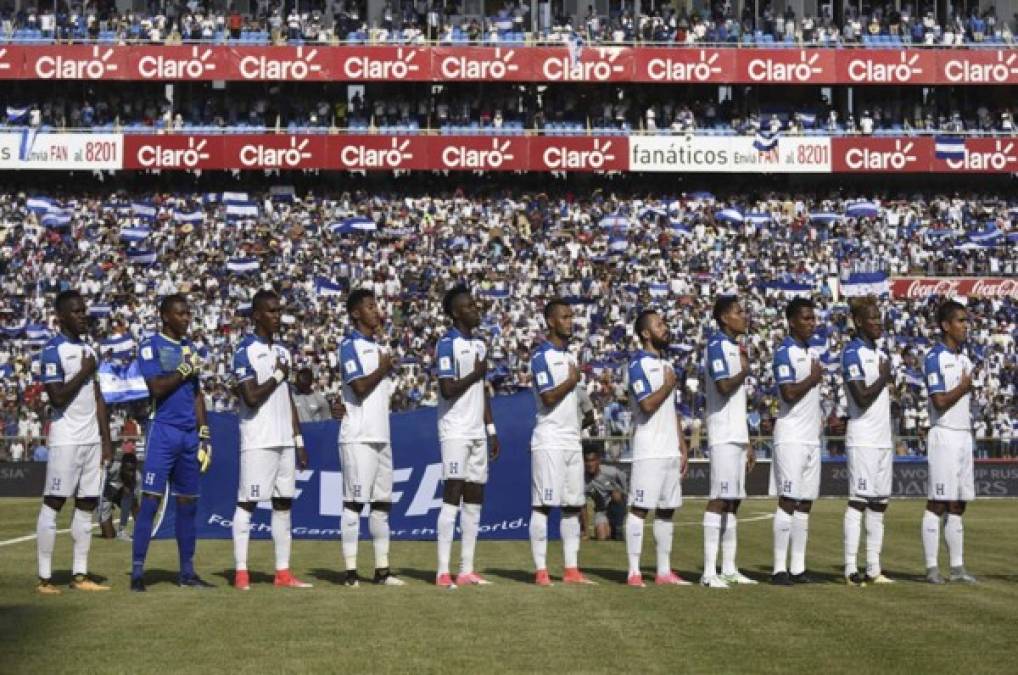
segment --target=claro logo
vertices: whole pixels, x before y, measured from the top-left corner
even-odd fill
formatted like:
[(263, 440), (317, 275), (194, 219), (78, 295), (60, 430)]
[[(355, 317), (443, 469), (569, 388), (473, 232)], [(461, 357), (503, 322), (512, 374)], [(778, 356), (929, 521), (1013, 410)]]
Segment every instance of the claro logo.
[(972, 63), (965, 56), (947, 61), (944, 67), (944, 74), (947, 80), (953, 82), (986, 83), (1005, 83), (1018, 76), (1018, 54), (1010, 53), (1005, 57), (1004, 50), (996, 50), (995, 55), (995, 61), (991, 63)]
[(647, 75), (649, 79), (656, 81), (675, 81), (682, 82), (695, 81), (704, 82), (709, 81), (714, 77), (722, 74), (722, 68), (717, 65), (720, 55), (715, 51), (708, 56), (706, 50), (699, 50), (698, 58), (696, 62), (677, 61), (670, 58), (653, 58), (647, 64)]
[(306, 150), (311, 140), (304, 137), (299, 143), (296, 137), (290, 137), (289, 148), (279, 148), (267, 147), (261, 144), (247, 144), (241, 147), (239, 157), (241, 164), (247, 167), (270, 167), (299, 168), (304, 162), (312, 157), (312, 153)]
[(264, 56), (246, 56), (240, 60), (239, 67), (241, 76), (245, 79), (294, 80), (304, 80), (313, 74), (321, 72), (322, 66), (314, 61), (318, 55), (318, 49), (311, 49), (305, 55), (303, 47), (297, 47), (295, 59), (275, 59)]
[(499, 139), (492, 139), (491, 149), (480, 150), (459, 145), (445, 147), (440, 156), (444, 166), (448, 168), (481, 169), (498, 169), (504, 164), (513, 160), (515, 156), (508, 151), (511, 146), (511, 140), (499, 141)]
[(473, 58), (466, 56), (446, 56), (440, 63), (440, 71), (443, 77), (450, 79), (486, 79), (498, 80), (505, 79), (509, 74), (519, 71), (519, 65), (514, 62), (515, 50), (508, 50), (504, 52), (499, 48), (495, 48), (492, 59)]
[(550, 170), (573, 169), (600, 170), (617, 158), (611, 152), (612, 142), (607, 140), (602, 147), (600, 139), (595, 139), (592, 150), (576, 150), (564, 147), (554, 146), (546, 148), (542, 156), (543, 162)]
[(206, 48), (192, 47), (190, 58), (169, 58), (161, 55), (157, 56), (151, 55), (143, 56), (138, 63), (138, 72), (142, 78), (149, 79), (182, 78), (195, 79), (202, 78), (206, 73), (216, 70), (216, 64), (211, 61), (213, 54), (212, 49)]
[(1013, 172), (1018, 159), (1014, 153), (1014, 142), (1008, 141), (1005, 146), (1004, 141), (996, 140), (994, 151), (986, 152), (977, 152), (965, 147), (964, 158), (960, 160), (947, 159), (946, 162), (948, 166), (954, 169), (1005, 171)]
[(72, 59), (57, 55), (45, 55), (38, 58), (35, 64), (35, 73), (41, 79), (88, 79), (95, 80), (100, 79), (119, 69), (118, 64), (109, 62), (115, 52), (111, 47), (103, 50), (99, 47), (92, 47), (92, 57), (87, 59)]
[(749, 78), (754, 81), (807, 82), (824, 71), (821, 67), (816, 65), (820, 56), (819, 52), (808, 56), (806, 50), (800, 50), (799, 63), (788, 63), (774, 60), (770, 58), (758, 58), (750, 60), (748, 67)]
[(622, 53), (621, 48), (598, 48), (596, 51), (600, 57), (596, 60), (586, 60), (578, 59), (574, 61), (567, 56), (554, 56), (546, 58), (542, 64), (542, 72), (545, 78), (552, 81), (608, 81), (616, 73), (624, 74), (625, 70), (624, 66), (617, 62)]
[(347, 77), (355, 79), (370, 79), (403, 80), (420, 71), (420, 65), (414, 62), (418, 54), (416, 51), (399, 48), (396, 53), (396, 59), (386, 59), (374, 58), (369, 55), (349, 57), (343, 64), (343, 72)]
[(920, 55), (914, 52), (910, 55), (902, 49), (899, 53), (899, 63), (893, 64), (876, 62), (871, 58), (863, 58), (853, 59), (849, 62), (848, 71), (849, 79), (855, 82), (888, 83), (902, 83), (911, 81), (913, 77), (920, 76), (924, 71), (917, 65)]
[(886, 170), (890, 169), (899, 170), (904, 170), (911, 164), (918, 162), (918, 156), (913, 153), (914, 145), (912, 141), (904, 143), (900, 140), (895, 140), (893, 151), (878, 151), (867, 148), (851, 148), (845, 154), (846, 165), (851, 169)]
[(410, 139), (402, 139), (392, 138), (390, 147), (382, 149), (369, 148), (363, 145), (350, 145), (343, 148), (340, 153), (340, 161), (345, 167), (356, 169), (365, 168), (398, 169), (405, 163), (413, 159), (413, 154), (408, 151), (410, 144)]
[(140, 165), (147, 168), (181, 168), (186, 169), (197, 168), (199, 164), (210, 159), (210, 155), (205, 149), (208, 143), (207, 139), (197, 140), (193, 137), (187, 137), (187, 148), (166, 148), (159, 145), (141, 145), (137, 151), (137, 160)]

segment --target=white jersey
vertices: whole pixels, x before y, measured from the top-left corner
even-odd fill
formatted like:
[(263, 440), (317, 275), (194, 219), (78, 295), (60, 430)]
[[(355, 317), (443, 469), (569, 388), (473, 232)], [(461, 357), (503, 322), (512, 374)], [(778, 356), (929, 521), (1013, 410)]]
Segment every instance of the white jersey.
[(924, 373), (929, 396), (929, 414), (931, 427), (967, 431), (971, 429), (970, 392), (963, 395), (950, 409), (939, 413), (932, 402), (932, 395), (936, 393), (946, 393), (957, 387), (964, 373), (971, 374), (973, 365), (966, 355), (960, 352), (952, 352), (942, 343), (937, 343), (926, 356), (924, 364)]
[(745, 444), (749, 442), (745, 381), (727, 396), (722, 395), (715, 384), (719, 381), (738, 376), (742, 371), (742, 367), (739, 344), (722, 331), (711, 336), (705, 349), (704, 366), (707, 376), (706, 393), (706, 423), (709, 447), (732, 443), (740, 443)]
[(671, 458), (680, 456), (679, 437), (676, 410), (678, 399), (678, 392), (662, 403), (652, 415), (648, 416), (640, 409), (639, 402), (645, 399), (663, 386), (665, 369), (674, 367), (668, 361), (640, 349), (630, 360), (628, 370), (629, 390), (633, 421), (632, 447), (634, 460)]
[[(101, 443), (97, 413), (95, 382), (94, 378), (84, 382), (73, 398), (62, 409), (55, 406), (47, 441), (49, 446), (85, 445)], [(41, 355), (42, 383), (60, 383), (70, 381), (80, 372), (83, 358), (89, 356), (96, 357), (95, 349), (83, 342), (70, 340), (62, 333), (47, 341)]]
[(878, 396), (866, 410), (861, 409), (848, 389), (847, 382), (859, 382), (865, 387), (871, 386), (880, 377), (880, 363), (888, 358), (877, 346), (857, 337), (851, 341), (842, 353), (842, 374), (845, 382), (849, 416), (846, 435), (846, 445), (852, 447), (892, 448), (893, 444), (890, 410), (890, 395), (887, 385), (883, 388)]
[[(484, 421), (485, 399), (484, 380), (473, 384), (455, 400), (449, 401), (439, 394), (438, 413), (438, 428), (440, 441), (459, 439), (475, 440), (487, 438)], [(438, 378), (458, 380), (467, 376), (474, 370), (477, 359), (484, 360), (487, 356), (485, 342), (475, 337), (465, 337), (456, 328), (451, 328), (439, 341), (436, 348), (436, 361), (438, 368)]]
[(350, 383), (374, 373), (378, 369), (381, 356), (385, 353), (384, 347), (355, 330), (340, 345), (339, 358), (343, 374), (342, 395), (346, 413), (341, 423), (340, 443), (390, 443), (390, 402), (395, 386), (392, 378), (387, 376), (364, 399), (358, 398)]
[[(249, 408), (241, 396), (239, 406), (240, 450), (294, 446), (294, 436), (289, 385), (284, 382), (277, 386), (266, 400), (256, 409)], [(280, 343), (269, 343), (255, 334), (250, 334), (243, 339), (235, 352), (233, 362), (233, 373), (237, 384), (250, 380), (259, 385), (266, 382), (280, 365), (285, 364), (292, 369), (293, 361), (289, 350)]]
[(531, 370), (537, 407), (537, 418), (531, 441), (531, 449), (577, 449), (581, 443), (581, 431), (577, 399), (578, 395), (576, 386), (552, 408), (545, 407), (541, 399), (541, 394), (556, 388), (568, 379), (571, 365), (577, 366), (576, 358), (566, 350), (560, 350), (551, 343), (546, 341), (537, 348), (531, 360)]
[[(794, 406), (789, 404), (779, 395), (779, 410), (774, 429), (774, 444), (820, 445), (823, 425), (820, 397), (820, 385), (812, 387)], [(809, 377), (813, 361), (816, 357), (810, 351), (807, 345), (798, 342), (789, 336), (783, 342), (775, 353), (773, 361), (773, 374), (777, 385), (800, 383)]]

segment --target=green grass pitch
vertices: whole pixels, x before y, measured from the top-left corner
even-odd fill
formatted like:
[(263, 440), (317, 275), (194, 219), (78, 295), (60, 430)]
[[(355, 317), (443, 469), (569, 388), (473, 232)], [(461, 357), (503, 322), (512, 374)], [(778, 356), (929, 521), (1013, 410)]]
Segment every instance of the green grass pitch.
[[(443, 591), (432, 586), (435, 552), (434, 542), (393, 543), (393, 568), (410, 583), (406, 588), (340, 587), (340, 542), (294, 541), (293, 570), (317, 587), (304, 592), (271, 587), (272, 542), (251, 542), (252, 591), (240, 594), (227, 586), (233, 551), (229, 541), (199, 541), (196, 563), (199, 573), (219, 586), (207, 592), (179, 589), (170, 583), (177, 564), (174, 541), (154, 541), (150, 554), (150, 593), (138, 595), (128, 593), (130, 543), (95, 539), (91, 554), (91, 570), (114, 586), (109, 594), (36, 595), (35, 539), (0, 545), (0, 673), (234, 672), (238, 673), (375, 672), (854, 673), (1015, 673), (1014, 635), (1018, 617), (1018, 504), (1012, 500), (984, 500), (972, 504), (965, 519), (966, 564), (981, 584), (932, 587), (919, 582), (923, 573), (919, 536), (922, 501), (893, 501), (888, 514), (883, 568), (900, 583), (889, 587), (848, 588), (840, 584), (843, 500), (818, 501), (810, 522), (808, 569), (822, 582), (810, 587), (777, 588), (764, 585), (713, 592), (700, 587), (631, 589), (624, 585), (625, 553), (621, 542), (583, 542), (580, 564), (599, 586), (537, 588), (530, 583), (532, 567), (528, 542), (478, 542), (477, 564), (494, 586)], [(771, 564), (771, 500), (750, 500), (743, 505), (739, 530), (739, 566), (750, 575), (765, 580)], [(702, 558), (702, 500), (689, 500), (677, 515), (673, 564), (686, 579), (698, 580)], [(0, 543), (33, 533), (39, 501), (34, 499), (0, 499)], [(54, 560), (56, 582), (68, 581), (71, 541), (67, 533), (59, 535)], [(562, 573), (559, 542), (549, 542), (552, 578)], [(370, 575), (371, 545), (362, 541), (361, 575)], [(643, 557), (646, 570), (653, 571), (653, 542), (648, 530)], [(58, 527), (67, 528), (71, 509), (65, 506)]]

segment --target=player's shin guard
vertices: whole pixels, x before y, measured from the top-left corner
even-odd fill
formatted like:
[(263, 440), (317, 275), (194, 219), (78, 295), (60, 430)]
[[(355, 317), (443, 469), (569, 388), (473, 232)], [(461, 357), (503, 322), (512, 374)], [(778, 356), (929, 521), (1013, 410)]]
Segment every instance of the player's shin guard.
[(793, 516), (782, 509), (778, 508), (775, 513), (773, 525), (773, 539), (774, 537), (773, 550), (774, 562), (773, 573), (787, 572), (787, 561)]
[(717, 572), (717, 559), (723, 515), (715, 512), (707, 511), (703, 515), (704, 547), (704, 570), (703, 574), (707, 579), (716, 576)]
[(805, 557), (808, 538), (808, 529), (809, 515), (808, 513), (796, 511), (793, 515), (790, 540), (791, 544), (791, 550), (789, 570), (790, 574), (795, 575), (802, 574), (805, 570)]
[[(850, 506), (846, 508), (844, 519), (844, 552), (845, 576), (858, 572), (857, 557), (861, 533), (862, 513), (857, 509)], [(868, 535), (867, 540), (867, 549), (870, 540)], [(867, 521), (867, 530), (869, 524)]]
[(536, 510), (532, 510), (529, 526), (529, 533), (532, 553), (536, 570), (543, 570), (547, 569), (547, 524), (548, 516), (543, 512)]
[(344, 507), (341, 522), (341, 526), (342, 548), (346, 570), (357, 570), (357, 555), (360, 521), (360, 515), (358, 511)]
[(157, 499), (143, 497), (136, 520), (132, 544), (132, 578), (141, 578), (151, 537), (154, 518), (160, 503)]
[(438, 574), (448, 574), (450, 563), (452, 544), (454, 538), (456, 517), (459, 511), (458, 506), (443, 502), (437, 521)]
[(872, 578), (876, 578), (882, 572), (880, 560), (884, 534), (884, 513), (867, 509), (865, 518), (867, 565), (867, 575)]
[(940, 517), (936, 514), (928, 510), (923, 513), (922, 526), (922, 541), (926, 568), (934, 568), (938, 567), (939, 542), (940, 530)]
[(38, 574), (41, 579), (50, 579), (52, 572), (52, 557), (55, 544), (57, 524), (56, 520), (58, 512), (44, 503), (40, 510), (37, 522), (37, 540)]
[(196, 531), (197, 501), (193, 500), (177, 501), (175, 531), (178, 547), (180, 573), (182, 577), (189, 577), (194, 575), (193, 559), (196, 548)]
[(234, 547), (235, 563), (235, 570), (244, 571), (248, 569), (247, 562), (250, 532), (251, 513), (244, 509), (238, 506), (235, 510), (232, 523), (232, 534)]
[(948, 514), (944, 527), (944, 537), (947, 545), (951, 570), (964, 566), (963, 546), (964, 532), (962, 516), (957, 514)]
[(721, 538), (722, 558), (722, 574), (727, 575), (732, 575), (737, 573), (738, 569), (736, 563), (737, 537), (737, 518), (735, 513), (726, 513), (723, 518)]
[(461, 552), (461, 574), (468, 574), (474, 572), (474, 557), (480, 522), (481, 505), (464, 502), (460, 518), (462, 531)]
[(562, 540), (564, 560), (564, 567), (567, 569), (573, 569), (578, 567), (578, 553), (580, 546), (581, 529), (580, 524), (579, 513), (571, 515), (563, 515), (560, 524), (560, 531)]
[(92, 512), (75, 508), (71, 524), (71, 531), (73, 543), (73, 555), (72, 574), (87, 574), (89, 552), (92, 538), (91, 528)]
[(653, 531), (656, 547), (657, 571), (657, 575), (662, 576), (671, 574), (671, 554), (674, 531), (674, 524), (671, 519), (654, 518)]
[(644, 519), (629, 512), (626, 521), (626, 546), (629, 568), (629, 575), (640, 574), (640, 558), (642, 550), (644, 530)]
[(290, 559), (292, 542), (291, 513), (290, 509), (282, 510), (273, 509), (271, 519), (271, 535), (273, 540), (275, 553), (275, 571), (286, 570), (290, 569)]
[(380, 510), (371, 510), (369, 517), (369, 528), (373, 541), (375, 569), (387, 569), (389, 566), (389, 547), (390, 539), (389, 516), (388, 512)]

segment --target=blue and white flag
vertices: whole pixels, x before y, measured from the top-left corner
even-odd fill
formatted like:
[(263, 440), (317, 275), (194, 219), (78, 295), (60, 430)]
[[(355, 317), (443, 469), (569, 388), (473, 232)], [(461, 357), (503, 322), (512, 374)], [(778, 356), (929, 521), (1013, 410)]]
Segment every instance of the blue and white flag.
[(11, 325), (0, 326), (0, 333), (7, 337), (12, 338), (16, 337), (22, 333), (27, 328), (27, 319), (23, 319), (18, 323)]
[(150, 220), (154, 220), (156, 218), (158, 210), (153, 204), (142, 202), (132, 202), (131, 206), (131, 210), (134, 215), (138, 217)]
[(258, 205), (254, 202), (227, 202), (226, 207), (226, 215), (227, 219), (252, 219), (258, 217)]
[(577, 65), (581, 60), (584, 42), (581, 36), (577, 33), (573, 32), (568, 41), (568, 51), (569, 63), (571, 68)]
[(7, 106), (6, 113), (7, 124), (15, 125), (25, 122), (30, 114), (31, 106), (21, 107)]
[(638, 216), (641, 220), (650, 218), (655, 219), (662, 217), (667, 217), (668, 213), (665, 209), (658, 207), (645, 207), (639, 212)]
[(760, 152), (771, 152), (777, 150), (780, 134), (780, 132), (773, 133), (761, 130), (756, 132), (755, 138), (753, 142), (753, 147)]
[(506, 299), (510, 297), (510, 293), (508, 289), (496, 288), (482, 289), (479, 293), (482, 297), (493, 299)]
[(725, 208), (715, 212), (715, 220), (721, 222), (736, 223), (740, 223), (744, 222), (744, 216), (738, 209), (732, 208)]
[(862, 201), (849, 205), (846, 209), (846, 216), (854, 218), (875, 218), (879, 216), (880, 212), (880, 207), (871, 202)]
[(103, 317), (111, 315), (113, 311), (112, 305), (105, 303), (97, 303), (89, 306), (87, 312), (88, 316)]
[(222, 201), (227, 204), (232, 203), (246, 203), (250, 200), (247, 192), (222, 192)]
[(889, 294), (890, 290), (888, 275), (884, 272), (853, 272), (841, 284), (842, 294), (847, 297), (856, 297), (870, 295), (880, 296)]
[(751, 212), (744, 215), (745, 222), (758, 225), (765, 225), (771, 223), (773, 219), (770, 214), (761, 212)]
[(628, 247), (628, 241), (625, 236), (617, 235), (610, 238), (608, 246), (609, 250), (613, 252), (624, 252)]
[(35, 196), (37, 197), (29, 197), (26, 202), (27, 209), (35, 213), (45, 213), (50, 211), (59, 207), (58, 203), (54, 200), (47, 197)]
[(317, 295), (324, 296), (339, 296), (343, 294), (343, 290), (340, 284), (324, 276), (315, 276), (315, 291)]
[(669, 285), (666, 283), (649, 283), (648, 288), (649, 294), (653, 297), (663, 297), (669, 295)]
[(809, 221), (812, 223), (822, 225), (830, 225), (840, 221), (841, 217), (839, 214), (828, 212), (809, 213)]
[(101, 341), (99, 350), (103, 353), (110, 352), (115, 356), (122, 357), (131, 353), (136, 346), (136, 343), (130, 333), (126, 333), (112, 336)]
[(815, 290), (814, 286), (808, 283), (804, 283), (788, 280), (776, 280), (768, 283), (767, 288), (777, 291), (785, 295), (793, 297), (809, 297)]
[(49, 328), (42, 324), (28, 324), (25, 328), (25, 335), (28, 340), (46, 340), (53, 336)]
[(811, 128), (815, 125), (817, 117), (815, 113), (799, 113), (799, 118), (804, 128)]
[(692, 237), (692, 232), (685, 222), (675, 219), (670, 219), (670, 226), (674, 234), (685, 237)]
[(185, 212), (178, 210), (174, 210), (173, 215), (173, 220), (178, 223), (187, 223), (196, 224), (203, 223), (205, 215), (202, 210), (198, 210), (190, 212)]
[(246, 257), (244, 258), (233, 258), (228, 261), (226, 266), (229, 271), (240, 273), (254, 272), (258, 271), (260, 267), (259, 260), (254, 257)]
[(130, 264), (149, 265), (154, 264), (157, 260), (157, 256), (155, 252), (148, 250), (138, 249), (127, 250), (127, 259)]
[(121, 229), (120, 234), (120, 240), (128, 242), (138, 242), (143, 241), (151, 235), (151, 229), (142, 227), (126, 227)]
[(377, 230), (377, 224), (371, 218), (360, 216), (346, 218), (340, 221), (329, 224), (328, 229), (335, 234), (345, 234), (359, 232), (368, 232)]
[(924, 387), (924, 382), (922, 376), (917, 370), (910, 368), (906, 368), (904, 376), (905, 383), (909, 386), (918, 387)]
[(54, 228), (60, 228), (68, 226), (72, 220), (72, 216), (70, 213), (59, 211), (52, 211), (42, 216), (41, 224), (47, 227)]
[(23, 130), (22, 129), (19, 147), (19, 161), (29, 161), (33, 147), (39, 130), (35, 128), (28, 128)]
[(969, 240), (984, 245), (1004, 236), (1003, 232), (994, 225), (991, 224), (984, 229), (978, 232), (973, 232), (969, 234)]
[(615, 215), (606, 216), (599, 221), (599, 226), (602, 228), (628, 228), (630, 224), (629, 218), (624, 215), (617, 214)]
[(141, 372), (139, 362), (135, 360), (129, 364), (121, 366), (106, 361), (99, 366), (98, 373), (99, 386), (106, 404), (113, 404), (145, 399), (149, 397), (149, 391)]
[(964, 138), (956, 136), (937, 136), (935, 139), (935, 158), (943, 160), (964, 160), (965, 154), (965, 145)]

